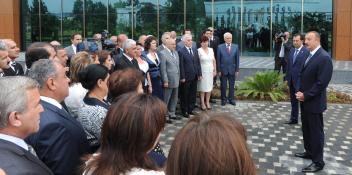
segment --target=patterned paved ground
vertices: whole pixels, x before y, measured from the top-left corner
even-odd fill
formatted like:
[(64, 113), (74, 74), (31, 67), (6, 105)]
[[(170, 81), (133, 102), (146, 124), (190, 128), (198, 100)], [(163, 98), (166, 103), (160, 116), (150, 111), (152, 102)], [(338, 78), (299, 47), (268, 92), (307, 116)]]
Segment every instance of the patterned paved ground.
[[(294, 153), (303, 151), (303, 140), (301, 130), (301, 125), (290, 126), (283, 124), (288, 118), (290, 111), (289, 103), (285, 102), (276, 103), (264, 102), (252, 102), (238, 101), (236, 107), (227, 105), (225, 107), (219, 106), (219, 100), (213, 107), (214, 111), (231, 113), (243, 123), (247, 129), (248, 135), (248, 143), (257, 166), (258, 170), (258, 174), (276, 174), (280, 175), (289, 174), (304, 174), (299, 171), (304, 167), (310, 164), (310, 160), (304, 160), (293, 156)], [(330, 104), (324, 116), (326, 138), (325, 141), (325, 159), (326, 165), (323, 171), (315, 174), (323, 175), (328, 174), (336, 174), (343, 175), (352, 174), (352, 127), (350, 127), (352, 120), (352, 105)], [(183, 126), (187, 119), (183, 119), (167, 126), (161, 138), (161, 145), (167, 154), (170, 146), (177, 131)]]

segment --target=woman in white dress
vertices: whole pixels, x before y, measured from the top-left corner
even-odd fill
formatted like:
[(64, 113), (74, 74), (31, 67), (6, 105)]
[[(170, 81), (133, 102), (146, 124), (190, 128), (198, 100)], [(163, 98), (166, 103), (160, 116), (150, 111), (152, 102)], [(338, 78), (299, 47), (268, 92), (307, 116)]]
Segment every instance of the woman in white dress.
[(201, 46), (198, 50), (202, 73), (202, 79), (198, 81), (198, 84), (197, 89), (200, 93), (200, 97), (201, 107), (202, 110), (211, 109), (210, 103), (209, 103), (211, 92), (213, 88), (213, 78), (216, 74), (216, 63), (214, 55), (213, 49), (208, 47), (208, 41), (209, 41), (208, 37), (204, 36), (202, 36), (200, 41), (201, 45)]

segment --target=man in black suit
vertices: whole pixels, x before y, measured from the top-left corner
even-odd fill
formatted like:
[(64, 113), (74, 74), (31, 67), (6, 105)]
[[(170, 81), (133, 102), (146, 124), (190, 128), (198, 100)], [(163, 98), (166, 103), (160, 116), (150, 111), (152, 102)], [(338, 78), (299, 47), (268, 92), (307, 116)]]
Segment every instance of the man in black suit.
[[(123, 54), (124, 50), (123, 51), (123, 46), (122, 46), (124, 42), (128, 39), (128, 36), (125, 34), (120, 34), (116, 37), (116, 42), (115, 49), (111, 52), (111, 56), (114, 61), (115, 65), (114, 70), (116, 70), (116, 64)], [(114, 42), (115, 38), (114, 38), (112, 38)]]
[(293, 47), (290, 52), (287, 64), (287, 71), (285, 79), (287, 81), (289, 88), (290, 92), (291, 108), (291, 113), (290, 120), (285, 124), (297, 124), (298, 122), (298, 116), (299, 110), (298, 105), (298, 101), (296, 98), (295, 94), (299, 89), (298, 90), (299, 84), (299, 75), (303, 62), (304, 64), (304, 60), (309, 54), (309, 52), (307, 48), (303, 46), (304, 38), (304, 36), (300, 34), (295, 34), (293, 37)]
[(301, 116), (303, 137), (305, 152), (303, 153), (296, 153), (295, 156), (303, 158), (307, 158), (312, 160), (312, 163), (308, 166), (302, 169), (302, 172), (314, 172), (322, 170), (325, 164), (323, 158), (324, 139), (323, 122), (323, 113), (327, 107), (327, 98), (326, 89), (331, 79), (333, 70), (333, 66), (330, 55), (320, 46), (320, 36), (318, 32), (313, 31), (307, 33), (305, 37), (305, 42), (306, 46), (310, 52), (309, 56), (305, 60), (300, 73), (300, 83), (299, 90), (296, 94), (296, 98), (301, 102)]
[(127, 39), (123, 44), (122, 47), (124, 51), (124, 52), (120, 58), (115, 62), (115, 70), (120, 70), (128, 68), (134, 68), (139, 70), (139, 68), (137, 60), (133, 58), (136, 56), (136, 47), (137, 49), (136, 43), (135, 41), (131, 39)]
[(1, 89), (0, 94), (0, 107), (1, 111), (0, 116), (0, 168), (4, 170), (9, 175), (13, 174), (20, 175), (32, 174), (51, 175), (53, 174), (49, 168), (40, 160), (38, 158), (33, 150), (24, 140), (24, 138), (31, 134), (36, 132), (39, 130), (40, 114), (44, 110), (42, 106), (39, 102), (40, 100), (39, 85), (36, 81), (27, 77), (19, 76), (14, 77), (5, 77), (0, 79), (0, 85)]
[(275, 59), (275, 65), (274, 70), (278, 71), (278, 72), (282, 71), (285, 75), (286, 71), (286, 66), (288, 59), (289, 53), (292, 47), (292, 43), (289, 41), (290, 33), (288, 32), (283, 32), (285, 33), (280, 33), (276, 35), (275, 36), (275, 43), (274, 48), (275, 52), (275, 56), (274, 61)]
[(4, 69), (5, 76), (11, 76), (24, 75), (24, 72), (21, 64), (15, 61), (15, 59), (19, 57), (20, 50), (17, 46), (17, 45), (13, 40), (9, 39), (6, 39), (2, 41), (4, 41), (7, 47), (8, 53), (8, 55), (11, 60), (9, 64), (10, 68), (6, 69)]
[(66, 70), (63, 65), (56, 61), (48, 59), (36, 61), (32, 66), (29, 72), (28, 76), (38, 81), (40, 86), (40, 103), (44, 108), (44, 112), (41, 113), (40, 120), (40, 128), (38, 132), (26, 138), (26, 141), (33, 146), (38, 156), (52, 171), (55, 175), (72, 175), (77, 174), (80, 165), (82, 164), (81, 157), (87, 153), (89, 147), (86, 135), (80, 123), (66, 111), (60, 103), (61, 103), (68, 94), (68, 86), (69, 80), (66, 75)]
[(182, 41), (184, 42), (184, 47), (178, 50), (179, 57), (180, 71), (180, 93), (181, 105), (182, 115), (187, 118), (188, 118), (190, 114), (193, 115), (193, 109), (195, 108), (197, 88), (197, 81), (202, 78), (200, 62), (198, 53), (196, 49), (192, 47), (192, 35), (188, 34), (184, 34)]

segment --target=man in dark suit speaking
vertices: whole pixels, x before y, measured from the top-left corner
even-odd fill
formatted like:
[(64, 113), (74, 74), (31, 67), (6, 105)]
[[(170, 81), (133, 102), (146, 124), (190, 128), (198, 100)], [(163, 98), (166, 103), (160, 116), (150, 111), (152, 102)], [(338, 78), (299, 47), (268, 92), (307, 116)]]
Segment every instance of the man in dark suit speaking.
[(323, 124), (323, 113), (327, 107), (327, 98), (326, 89), (331, 79), (333, 70), (333, 66), (330, 55), (320, 46), (320, 36), (318, 32), (313, 31), (307, 33), (305, 37), (305, 43), (310, 52), (309, 56), (305, 60), (301, 70), (300, 79), (300, 85), (299, 90), (296, 94), (296, 98), (301, 102), (301, 114), (303, 137), (305, 152), (303, 153), (296, 153), (295, 156), (298, 157), (311, 159), (312, 163), (308, 166), (302, 169), (302, 172), (314, 172), (322, 170), (325, 164), (323, 158), (324, 137)]
[(291, 111), (290, 120), (285, 124), (297, 124), (298, 122), (298, 115), (299, 111), (298, 106), (298, 101), (296, 98), (295, 94), (298, 90), (299, 86), (299, 75), (302, 65), (304, 62), (309, 53), (308, 49), (304, 46), (303, 47), (304, 37), (300, 34), (295, 34), (293, 37), (293, 44), (294, 48), (291, 48), (288, 58), (287, 67), (287, 71), (285, 79), (287, 82), (289, 87), (290, 93), (291, 107)]
[[(232, 43), (232, 34), (227, 32), (224, 36), (225, 43), (218, 46), (217, 53), (217, 62), (221, 84), (221, 105), (224, 106), (227, 102), (227, 101), (232, 105), (236, 105), (236, 102), (234, 100), (234, 95), (235, 77), (238, 75), (239, 71), (239, 50), (237, 45)], [(229, 82), (229, 91), (227, 97), (226, 94), (227, 86), (227, 82)]]
[(0, 156), (0, 169), (2, 169), (8, 174), (22, 175), (31, 174), (51, 175), (53, 174), (47, 166), (40, 160), (38, 158), (33, 150), (24, 140), (24, 138), (31, 134), (36, 132), (39, 130), (40, 114), (44, 109), (40, 103), (39, 84), (35, 81), (27, 77), (5, 77), (0, 79), (0, 85), (1, 89), (0, 94)]
[(30, 69), (28, 76), (38, 81), (40, 88), (40, 103), (44, 109), (40, 116), (40, 127), (38, 132), (26, 138), (29, 144), (33, 146), (38, 156), (52, 171), (56, 175), (70, 175), (77, 174), (79, 167), (81, 164), (81, 157), (88, 152), (88, 143), (86, 135), (80, 123), (66, 111), (60, 103), (61, 103), (68, 94), (68, 84), (70, 80), (66, 76), (66, 70), (61, 63), (48, 59), (43, 59), (35, 62)]

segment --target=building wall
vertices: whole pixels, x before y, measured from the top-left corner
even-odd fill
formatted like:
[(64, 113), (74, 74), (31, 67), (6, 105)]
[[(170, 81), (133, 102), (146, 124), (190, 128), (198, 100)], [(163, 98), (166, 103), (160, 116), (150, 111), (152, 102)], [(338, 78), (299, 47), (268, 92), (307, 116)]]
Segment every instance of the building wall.
[(334, 53), (333, 57), (337, 60), (348, 60), (352, 61), (352, 0), (335, 0), (334, 3), (334, 22), (333, 26), (334, 36), (334, 44), (333, 42)]
[(7, 38), (14, 39), (20, 47), (20, 0), (0, 0), (0, 38)]

